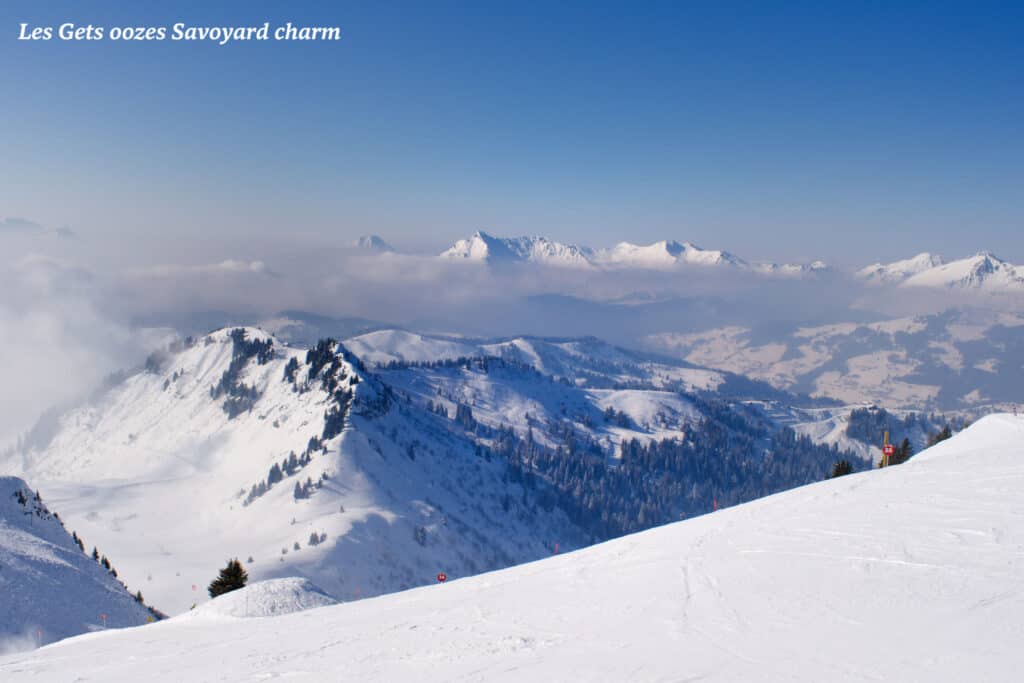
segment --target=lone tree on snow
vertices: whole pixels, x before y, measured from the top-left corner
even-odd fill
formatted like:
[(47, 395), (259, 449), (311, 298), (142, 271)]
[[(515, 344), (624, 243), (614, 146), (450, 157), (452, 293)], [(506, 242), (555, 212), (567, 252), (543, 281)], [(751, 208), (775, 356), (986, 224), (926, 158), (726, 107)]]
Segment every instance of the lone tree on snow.
[(219, 575), (208, 587), (208, 592), (211, 598), (243, 587), (247, 584), (248, 577), (247, 573), (237, 558), (228, 561), (226, 567), (220, 570)]

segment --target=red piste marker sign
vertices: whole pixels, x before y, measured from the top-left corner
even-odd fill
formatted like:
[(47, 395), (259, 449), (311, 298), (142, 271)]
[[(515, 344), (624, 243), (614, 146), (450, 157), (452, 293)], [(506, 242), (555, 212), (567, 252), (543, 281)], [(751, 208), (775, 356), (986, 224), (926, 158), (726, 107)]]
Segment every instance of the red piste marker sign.
[(883, 448), (883, 454), (887, 457), (892, 457), (895, 453), (895, 444), (885, 444)]
[(447, 580), (447, 576), (445, 572), (442, 572), (438, 573), (436, 578), (439, 583), (443, 583)]

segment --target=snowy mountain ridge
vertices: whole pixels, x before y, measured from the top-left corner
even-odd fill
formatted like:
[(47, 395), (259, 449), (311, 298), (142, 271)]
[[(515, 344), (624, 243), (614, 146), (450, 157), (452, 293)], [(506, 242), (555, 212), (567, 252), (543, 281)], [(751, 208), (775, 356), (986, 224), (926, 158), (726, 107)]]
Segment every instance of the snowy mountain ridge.
[(592, 253), (589, 249), (550, 240), (541, 236), (506, 238), (494, 237), (482, 231), (478, 231), (469, 238), (456, 241), (450, 248), (440, 254), (440, 258), (450, 260), (463, 260), (498, 265), (527, 262), (566, 267), (585, 268), (593, 267)]
[(612, 248), (595, 252), (595, 262), (612, 267), (634, 267), (654, 269), (674, 268), (683, 265), (718, 266), (725, 265), (742, 268), (746, 268), (748, 263), (729, 253), (718, 250), (705, 250), (689, 242), (679, 242), (672, 240), (664, 240), (648, 245), (639, 245), (628, 242), (621, 242)]
[(612, 269), (671, 270), (692, 267), (726, 267), (740, 271), (766, 275), (795, 276), (817, 274), (830, 269), (820, 260), (810, 264), (783, 264), (765, 263), (751, 264), (726, 251), (704, 249), (690, 242), (663, 240), (645, 246), (623, 241), (608, 249), (600, 249), (558, 242), (541, 236), (531, 236), (504, 238), (478, 231), (469, 238), (457, 240), (451, 247), (440, 254), (440, 258), (493, 265), (506, 265), (518, 263), (533, 263), (549, 266), (592, 269)]
[(510, 490), (525, 501), (530, 497), (503, 480), (504, 466), (481, 458), (472, 439), (460, 438), (445, 419), (399, 400), (344, 348), (326, 340), (308, 351), (286, 347), (260, 329), (237, 328), (182, 342), (93, 401), (63, 415), (49, 441), (32, 445), (3, 464), (6, 469), (27, 474), (85, 537), (115, 557), (122, 576), (161, 609), (175, 614), (207, 598), (202, 590), (228, 557), (240, 558), (254, 580), (292, 576), (306, 577), (341, 599), (379, 594), (433, 581), (440, 567), (457, 577), (548, 555), (555, 539), (565, 548), (578, 547), (585, 539), (558, 510), (539, 518), (513, 504), (509, 515), (501, 507)]
[(912, 258), (887, 264), (874, 264), (857, 272), (857, 277), (870, 284), (896, 285), (908, 288), (928, 288), (970, 290), (995, 293), (1024, 291), (1024, 267), (1012, 265), (990, 252), (981, 252), (969, 257), (948, 262), (941, 257), (926, 252)]
[[(541, 236), (499, 237), (478, 230), (469, 238), (457, 240), (439, 255), (440, 259), (498, 266), (529, 263), (547, 266), (588, 270), (686, 271), (695, 268), (704, 273), (722, 271), (792, 279), (813, 278), (837, 272), (834, 268), (822, 260), (800, 263), (751, 262), (725, 250), (702, 248), (691, 242), (666, 239), (644, 245), (623, 241), (609, 248), (600, 248), (564, 243)], [(925, 251), (912, 257), (887, 263), (878, 262), (853, 271), (852, 278), (870, 285), (952, 289), (998, 293), (1024, 291), (1024, 266), (1013, 265), (985, 250), (969, 257), (950, 261), (939, 255)], [(393, 248), (377, 236), (365, 236), (356, 241), (356, 246), (370, 251), (391, 252)]]

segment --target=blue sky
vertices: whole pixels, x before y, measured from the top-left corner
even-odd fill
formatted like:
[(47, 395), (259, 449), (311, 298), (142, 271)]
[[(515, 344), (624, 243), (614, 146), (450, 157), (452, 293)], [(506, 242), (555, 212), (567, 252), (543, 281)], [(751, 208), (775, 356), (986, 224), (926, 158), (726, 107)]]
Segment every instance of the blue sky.
[[(433, 248), (483, 227), (497, 234), (537, 234), (598, 246), (627, 240), (687, 239), (755, 259), (818, 259), (850, 264), (904, 256), (926, 249), (957, 257), (983, 248), (1024, 263), (1024, 46), (1020, 3), (614, 3), (432, 2), (384, 3), (181, 3), (170, 9), (127, 4), (12, 2), (0, 7), (0, 216), (24, 217), (53, 227), (67, 225), (92, 244), (112, 244), (155, 262), (195, 244), (211, 244), (226, 257), (264, 251), (282, 243), (339, 244), (373, 231), (400, 245)], [(32, 43), (18, 42), (18, 23), (124, 25), (243, 25), (288, 22), (342, 27), (341, 42), (316, 44)]]

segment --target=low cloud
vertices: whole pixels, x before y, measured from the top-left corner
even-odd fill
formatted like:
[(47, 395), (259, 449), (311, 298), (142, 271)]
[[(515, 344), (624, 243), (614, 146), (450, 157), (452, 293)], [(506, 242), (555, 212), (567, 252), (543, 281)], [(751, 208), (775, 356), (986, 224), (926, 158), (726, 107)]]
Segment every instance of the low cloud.
[(125, 272), (129, 277), (142, 278), (148, 277), (163, 278), (187, 277), (195, 275), (226, 274), (235, 274), (239, 273), (275, 276), (273, 272), (269, 270), (263, 261), (248, 261), (232, 259), (227, 259), (217, 263), (192, 265), (174, 264), (163, 264), (151, 266), (129, 268)]
[[(841, 273), (826, 273), (807, 280), (762, 276), (729, 268), (695, 267), (672, 272), (557, 268), (526, 264), (504, 267), (443, 260), (436, 257), (349, 249), (265, 249), (259, 254), (247, 253), (243, 245), (205, 249), (197, 260), (146, 265), (119, 262), (125, 255), (96, 247), (93, 252), (108, 259), (105, 265), (82, 260), (83, 249), (57, 240), (30, 243), (23, 251), (5, 250), (0, 256), (0, 324), (7, 352), (0, 355), (0, 371), (7, 380), (0, 391), (0, 446), (14, 434), (23, 433), (45, 408), (80, 397), (110, 372), (139, 363), (154, 341), (139, 325), (167, 325), (192, 333), (220, 325), (254, 323), (284, 311), (302, 311), (330, 318), (360, 318), (421, 330), (481, 336), (532, 335), (557, 336), (594, 335), (626, 346), (640, 346), (648, 336), (668, 332), (691, 332), (729, 325), (778, 330), (804, 325), (873, 320), (934, 312), (935, 307), (948, 307), (954, 300), (945, 294), (870, 288)], [(965, 293), (961, 304), (976, 300)], [(317, 328), (332, 333), (329, 323)]]
[(84, 267), (40, 254), (28, 254), (12, 262), (0, 263), (0, 326), (4, 351), (0, 356), (0, 376), (5, 377), (0, 392), (0, 449), (10, 445), (18, 436), (25, 433), (42, 413), (52, 407), (77, 400), (95, 387), (111, 371), (140, 362), (145, 352), (144, 337), (101, 311), (95, 303), (105, 294), (94, 273)]

